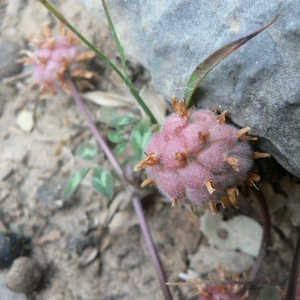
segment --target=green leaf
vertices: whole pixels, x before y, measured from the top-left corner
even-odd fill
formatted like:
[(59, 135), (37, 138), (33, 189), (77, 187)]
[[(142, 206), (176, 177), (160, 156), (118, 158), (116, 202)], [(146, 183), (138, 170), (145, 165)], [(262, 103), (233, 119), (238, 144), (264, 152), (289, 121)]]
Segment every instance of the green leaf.
[(115, 155), (119, 155), (125, 148), (127, 144), (127, 142), (123, 142), (119, 143), (115, 148), (114, 151)]
[(126, 125), (131, 124), (139, 120), (139, 117), (135, 116), (130, 116), (126, 115), (128, 116), (124, 116), (116, 118), (109, 122), (109, 125), (112, 126), (122, 126)]
[(97, 148), (93, 145), (87, 144), (88, 145), (82, 144), (80, 144), (76, 149), (75, 154), (80, 157), (84, 159), (89, 161), (93, 161), (96, 157), (97, 152)]
[(66, 198), (67, 198), (72, 194), (73, 194), (78, 187), (81, 182), (88, 172), (89, 172), (90, 168), (91, 167), (85, 167), (80, 170), (75, 172), (67, 181), (64, 187), (63, 197)]
[(112, 130), (108, 132), (108, 138), (111, 142), (115, 143), (119, 143), (119, 142), (123, 141), (123, 134), (121, 132), (113, 130)]
[(107, 124), (108, 124), (113, 120), (117, 118), (122, 117), (122, 114), (119, 113), (117, 109), (109, 107), (101, 107), (99, 108), (100, 114), (100, 122)]
[(247, 36), (230, 43), (217, 50), (207, 57), (204, 61), (200, 63), (192, 73), (189, 79), (185, 88), (185, 95), (184, 95), (186, 102), (186, 107), (189, 108), (191, 104), (192, 97), (196, 89), (200, 83), (205, 77), (212, 69), (229, 55), (248, 41), (274, 23), (279, 16), (281, 12), (280, 12), (266, 25), (261, 28)]
[(92, 174), (92, 178), (91, 181), (94, 188), (99, 192), (105, 196), (110, 199), (112, 199), (113, 193), (113, 179), (111, 173), (107, 170), (103, 168), (98, 167), (96, 168), (95, 168)]
[(139, 159), (135, 156), (131, 156), (121, 163), (121, 168), (123, 169), (126, 165), (130, 164), (134, 167), (139, 161)]
[(145, 148), (151, 135), (151, 129), (149, 121), (142, 119), (141, 119), (137, 125), (133, 130), (130, 137), (130, 143), (138, 159), (141, 159), (143, 151)]

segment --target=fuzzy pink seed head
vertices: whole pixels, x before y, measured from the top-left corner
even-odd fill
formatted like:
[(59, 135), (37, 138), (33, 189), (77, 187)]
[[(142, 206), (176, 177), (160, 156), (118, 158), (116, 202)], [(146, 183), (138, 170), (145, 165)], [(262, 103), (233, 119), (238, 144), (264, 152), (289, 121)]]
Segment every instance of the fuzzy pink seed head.
[[(46, 26), (42, 32), (43, 38), (39, 40), (33, 38), (32, 41), (36, 47), (33, 52), (27, 51), (23, 51), (28, 56), (18, 61), (24, 63), (33, 65), (33, 82), (31, 85), (39, 84), (42, 90), (54, 94), (60, 89), (65, 87), (64, 83), (66, 72), (71, 76), (78, 72), (77, 67), (77, 62), (80, 60), (92, 58), (94, 54), (89, 52), (81, 53), (78, 44), (79, 42), (77, 38), (73, 37), (69, 31), (68, 33), (63, 29), (61, 29), (61, 36), (52, 36), (50, 29)], [(83, 76), (84, 78), (84, 72), (82, 72)]]
[[(231, 202), (236, 205), (235, 196), (238, 192), (236, 186), (247, 180), (248, 172), (253, 168), (253, 154), (247, 139), (242, 139), (235, 127), (224, 123), (224, 115), (219, 116), (209, 111), (203, 110), (183, 110), (182, 103), (173, 105), (175, 113), (169, 116), (163, 124), (160, 131), (152, 136), (145, 150), (146, 157), (137, 165), (136, 169), (147, 167), (148, 173), (160, 191), (174, 202), (187, 202), (196, 205), (209, 203), (213, 213), (215, 205), (221, 198), (227, 195)], [(151, 164), (146, 163), (151, 155)]]
[[(192, 283), (196, 283), (192, 285), (197, 291), (199, 295), (199, 300), (241, 300), (246, 299), (248, 295), (248, 290), (242, 296), (240, 293), (241, 285), (235, 284), (230, 284), (229, 282), (236, 281), (242, 281), (242, 279), (239, 279), (238, 275), (234, 273), (224, 272), (221, 264), (220, 263), (217, 270), (218, 272), (218, 276), (216, 279), (210, 278), (213, 281), (223, 281), (223, 283), (217, 282), (212, 282), (208, 284), (196, 284), (202, 281), (197, 273), (192, 270), (188, 270), (187, 274), (183, 273), (178, 274), (179, 278), (187, 282)], [(228, 277), (229, 281), (228, 283), (226, 283)]]

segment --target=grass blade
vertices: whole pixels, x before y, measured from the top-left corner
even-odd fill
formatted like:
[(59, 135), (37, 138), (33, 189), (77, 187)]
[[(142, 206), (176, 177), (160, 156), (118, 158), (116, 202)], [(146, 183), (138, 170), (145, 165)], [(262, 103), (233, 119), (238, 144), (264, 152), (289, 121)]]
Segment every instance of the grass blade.
[(116, 44), (118, 50), (120, 54), (122, 65), (124, 71), (124, 75), (127, 80), (128, 78), (128, 72), (126, 64), (126, 59), (125, 55), (124, 50), (119, 40), (116, 32), (111, 18), (106, 4), (105, 0), (102, 0), (102, 4), (105, 12), (109, 27), (113, 38)]

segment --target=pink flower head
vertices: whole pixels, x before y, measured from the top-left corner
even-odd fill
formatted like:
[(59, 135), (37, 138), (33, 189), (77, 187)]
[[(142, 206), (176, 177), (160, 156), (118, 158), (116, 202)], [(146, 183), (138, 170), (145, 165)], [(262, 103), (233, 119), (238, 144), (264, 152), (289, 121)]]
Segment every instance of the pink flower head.
[(186, 202), (196, 205), (207, 203), (213, 214), (216, 214), (216, 203), (226, 195), (234, 206), (237, 207), (236, 196), (238, 192), (236, 186), (247, 180), (251, 184), (260, 177), (253, 173), (249, 173), (253, 166), (253, 153), (245, 135), (249, 128), (238, 130), (232, 125), (225, 124), (225, 117), (226, 111), (218, 116), (212, 112), (203, 110), (186, 110), (183, 100), (176, 102), (176, 98), (172, 97), (172, 103), (175, 113), (169, 116), (162, 125), (160, 131), (152, 136), (145, 150), (146, 157), (136, 165), (135, 170), (146, 168), (150, 177), (142, 185), (155, 183), (160, 191), (171, 200), (173, 205), (179, 202)]
[(33, 52), (27, 51), (22, 51), (28, 56), (18, 61), (27, 64), (33, 64), (33, 81), (31, 85), (39, 84), (42, 91), (54, 94), (61, 88), (65, 88), (64, 82), (66, 75), (71, 76), (80, 76), (90, 78), (92, 73), (78, 69), (77, 62), (86, 59), (92, 58), (95, 54), (92, 52), (85, 52), (80, 54), (80, 50), (78, 46), (79, 40), (72, 35), (72, 33), (61, 28), (61, 36), (56, 37), (52, 35), (49, 28), (45, 27), (42, 33), (43, 38), (39, 40), (35, 39), (30, 40), (37, 46)]

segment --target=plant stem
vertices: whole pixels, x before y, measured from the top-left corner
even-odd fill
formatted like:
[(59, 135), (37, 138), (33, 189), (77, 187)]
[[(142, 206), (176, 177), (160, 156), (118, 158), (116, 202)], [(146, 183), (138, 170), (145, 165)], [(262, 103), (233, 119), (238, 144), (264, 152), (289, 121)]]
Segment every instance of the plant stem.
[(135, 194), (132, 199), (136, 214), (137, 214), (140, 224), (148, 249), (149, 252), (156, 270), (161, 286), (162, 289), (165, 296), (165, 299), (171, 300), (173, 299), (171, 295), (170, 291), (167, 285), (166, 286), (166, 281), (165, 277), (163, 273), (162, 266), (160, 261), (155, 247), (153, 241), (143, 210), (139, 197)]
[(260, 211), (262, 216), (263, 226), (263, 238), (260, 249), (259, 254), (248, 275), (247, 281), (249, 281), (249, 282), (254, 280), (259, 270), (266, 255), (268, 246), (270, 241), (270, 233), (271, 223), (269, 209), (265, 199), (261, 191), (253, 187), (250, 188), (250, 193), (253, 199), (255, 199), (257, 204), (259, 205)]
[(139, 196), (135, 194), (132, 186), (125, 180), (122, 169), (101, 135), (98, 130), (96, 126), (90, 117), (80, 96), (78, 92), (71, 79), (67, 77), (66, 82), (68, 87), (73, 97), (75, 102), (90, 128), (98, 143), (105, 153), (107, 157), (116, 171), (120, 178), (123, 182), (127, 191), (132, 199), (133, 205), (139, 221), (142, 233), (144, 237), (151, 259), (156, 271), (160, 284), (166, 300), (172, 300), (172, 296), (168, 287), (165, 283), (166, 281), (159, 258), (155, 247), (153, 241), (146, 219), (141, 205)]
[(260, 249), (258, 256), (249, 272), (247, 279), (247, 284), (248, 282), (250, 283), (245, 285), (239, 290), (238, 295), (242, 295), (248, 290), (251, 283), (255, 278), (259, 270), (266, 255), (268, 244), (269, 246), (270, 238), (270, 231), (271, 225), (269, 209), (265, 199), (261, 191), (253, 187), (250, 188), (250, 193), (253, 199), (255, 200), (259, 207), (261, 214), (263, 225), (263, 236)]
[(299, 231), (297, 239), (297, 243), (294, 251), (293, 260), (291, 266), (290, 274), (287, 286), (287, 292), (286, 290), (285, 300), (296, 299), (298, 299), (299, 295), (299, 288), (297, 288), (297, 284), (300, 284), (299, 282), (300, 264), (300, 233)]
[(134, 97), (138, 103), (147, 115), (153, 124), (157, 124), (158, 123), (155, 117), (152, 113), (151, 111), (140, 96), (133, 84), (128, 77), (124, 76), (113, 62), (109, 59), (90, 42), (72, 26), (64, 16), (52, 5), (46, 0), (39, 0), (39, 2), (43, 5), (58, 19), (74, 33), (82, 41), (92, 50), (106, 62), (117, 74), (123, 81), (129, 89), (131, 93)]

